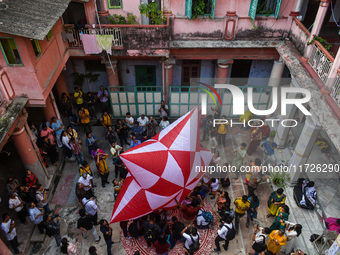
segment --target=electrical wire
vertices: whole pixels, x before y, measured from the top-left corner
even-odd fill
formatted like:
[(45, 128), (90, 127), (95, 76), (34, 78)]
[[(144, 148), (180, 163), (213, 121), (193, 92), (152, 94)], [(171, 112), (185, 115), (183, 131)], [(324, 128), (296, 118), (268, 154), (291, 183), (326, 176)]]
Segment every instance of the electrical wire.
[(333, 19), (335, 23), (337, 26), (338, 27), (340, 28), (340, 25), (337, 23), (334, 12), (333, 1), (331, 0), (331, 8)]
[[(102, 30), (101, 23), (100, 21), (98, 12), (97, 7), (96, 0), (94, 1), (95, 3), (95, 8), (97, 19), (99, 26), (101, 35), (103, 33)], [(114, 75), (116, 75), (116, 74), (113, 67), (110, 57), (107, 51), (106, 50), (107, 57), (109, 61), (111, 69)]]

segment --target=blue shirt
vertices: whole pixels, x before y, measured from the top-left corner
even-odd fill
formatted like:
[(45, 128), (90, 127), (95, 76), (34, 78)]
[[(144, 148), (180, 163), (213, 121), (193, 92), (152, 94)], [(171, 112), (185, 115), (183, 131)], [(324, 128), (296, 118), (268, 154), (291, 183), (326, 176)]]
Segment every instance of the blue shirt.
[(51, 126), (51, 127), (55, 132), (57, 135), (61, 135), (61, 134), (63, 131), (63, 129), (60, 129), (56, 131), (56, 129), (60, 128), (62, 125), (61, 121), (59, 120), (57, 120), (57, 123), (53, 122)]
[(143, 130), (143, 127), (141, 126), (135, 127), (137, 126), (133, 126), (131, 129), (131, 132), (134, 133), (138, 134), (142, 134)]
[(277, 146), (277, 145), (274, 141), (270, 146), (270, 142), (268, 141), (267, 141), (261, 146), (264, 146), (265, 150), (267, 151), (267, 153), (264, 151), (265, 154), (270, 156), (274, 154), (274, 150)]
[(140, 142), (142, 141), (137, 140), (137, 141), (135, 144), (134, 141), (131, 141), (130, 148), (132, 148), (142, 143)]
[(38, 224), (42, 222), (43, 220), (43, 215), (41, 215), (36, 218), (35, 217), (42, 212), (36, 207), (32, 209), (30, 207), (29, 209), (29, 213), (31, 221), (35, 223), (36, 224)]
[(251, 198), (248, 198), (249, 203), (250, 201), (250, 208), (253, 208), (255, 210), (258, 206), (259, 208), (259, 202), (260, 204), (259, 200), (259, 198), (257, 202), (252, 201), (252, 197), (250, 197)]

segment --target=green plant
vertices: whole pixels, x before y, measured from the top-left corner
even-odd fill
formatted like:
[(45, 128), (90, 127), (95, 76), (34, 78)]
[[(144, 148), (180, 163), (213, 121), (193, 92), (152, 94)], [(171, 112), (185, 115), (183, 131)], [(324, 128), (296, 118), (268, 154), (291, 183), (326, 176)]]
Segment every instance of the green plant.
[(320, 42), (325, 49), (334, 57), (334, 54), (329, 50), (331, 49), (333, 45), (332, 45), (326, 40), (325, 39), (314, 34), (313, 34), (312, 38), (313, 37), (311, 41), (307, 42), (307, 46), (308, 45), (312, 44), (315, 40)]
[(206, 4), (204, 0), (194, 0), (192, 4), (192, 18), (194, 19), (198, 17), (199, 15), (203, 15), (205, 14)]
[(291, 180), (290, 176), (288, 172), (284, 172), (282, 171), (280, 172), (274, 172), (270, 173), (269, 178), (270, 181), (276, 186), (280, 188), (285, 188), (286, 186), (286, 182), (289, 182)]
[(125, 17), (121, 15), (113, 14), (113, 15), (109, 17), (110, 23), (113, 24), (126, 24), (127, 22)]
[(274, 130), (273, 129), (270, 133), (270, 138), (274, 138), (276, 134), (276, 131)]
[(127, 22), (127, 24), (138, 24), (136, 15), (133, 15), (133, 13), (127, 13), (127, 18), (126, 16)]
[(144, 3), (140, 5), (139, 8), (141, 14), (144, 15), (150, 19), (150, 23), (152, 24), (159, 25), (163, 24), (166, 22), (166, 18), (164, 17), (163, 12), (159, 9), (159, 5), (156, 3)]
[(74, 85), (79, 87), (81, 88), (83, 86), (85, 79), (88, 79), (89, 82), (96, 82), (98, 80), (99, 76), (99, 74), (94, 74), (91, 72), (85, 74), (76, 72), (75, 71), (72, 75), (74, 79)]

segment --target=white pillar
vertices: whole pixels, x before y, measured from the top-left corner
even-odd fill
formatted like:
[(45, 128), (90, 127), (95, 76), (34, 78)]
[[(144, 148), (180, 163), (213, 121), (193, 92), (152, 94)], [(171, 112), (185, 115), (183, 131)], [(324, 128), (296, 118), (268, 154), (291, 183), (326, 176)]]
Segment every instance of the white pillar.
[(291, 183), (296, 183), (297, 179), (302, 176), (302, 174), (308, 175), (308, 170), (306, 174), (304, 170), (304, 165), (307, 161), (315, 143), (321, 129), (321, 125), (317, 121), (313, 120), (311, 116), (307, 116), (303, 129), (301, 133), (293, 154), (289, 162), (290, 170)]
[(297, 4), (296, 5), (295, 12), (300, 12), (304, 1), (302, 0), (298, 0)]
[[(279, 87), (280, 85), (281, 80), (285, 65), (281, 58), (279, 60), (275, 60), (273, 66), (270, 77), (268, 83), (268, 87)], [(278, 94), (278, 105), (274, 114), (280, 114), (281, 110), (281, 94), (279, 89)]]
[[(278, 125), (276, 132), (276, 134), (274, 140), (277, 145), (278, 148), (285, 148), (288, 137), (291, 127), (285, 127), (282, 125)], [(282, 120), (289, 119), (294, 119), (294, 117), (296, 113), (297, 108), (295, 105), (291, 104), (287, 106), (287, 114), (283, 116), (280, 116), (280, 122), (281, 124)], [(289, 94), (289, 98), (297, 98), (297, 93), (293, 94)], [(291, 121), (287, 121), (285, 124), (285, 125), (290, 126), (294, 123)]]
[(334, 82), (336, 78), (337, 73), (340, 68), (340, 50), (338, 50), (338, 51), (335, 58), (330, 71), (328, 75), (328, 78), (325, 84), (325, 89), (330, 92), (331, 92), (332, 88), (334, 84)]
[[(331, 0), (321, 0), (316, 17), (314, 23), (309, 39), (309, 41), (312, 39), (313, 35), (319, 35), (321, 29), (327, 12), (330, 1)], [(306, 48), (304, 56), (307, 60), (309, 58), (312, 50), (313, 44), (311, 44), (306, 47)]]

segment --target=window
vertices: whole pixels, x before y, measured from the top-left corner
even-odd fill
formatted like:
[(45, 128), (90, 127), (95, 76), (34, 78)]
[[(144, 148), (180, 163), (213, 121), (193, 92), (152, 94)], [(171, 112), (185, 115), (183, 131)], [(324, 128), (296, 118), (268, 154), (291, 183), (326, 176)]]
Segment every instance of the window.
[(276, 20), (278, 17), (282, 0), (252, 0), (251, 3), (249, 11), (249, 16), (254, 20), (256, 16), (275, 16)]
[(99, 72), (106, 71), (106, 69), (105, 64), (102, 64), (101, 61), (97, 60), (85, 60), (85, 67), (87, 72)]
[(42, 52), (41, 49), (40, 45), (38, 40), (34, 39), (31, 39), (31, 41), (36, 57), (40, 56), (41, 52)]
[(53, 36), (52, 30), (50, 30), (46, 36), (47, 41), (49, 42)]
[(191, 19), (197, 18), (199, 16), (209, 16), (213, 19), (214, 19), (215, 13), (215, 8), (216, 0), (186, 0), (185, 13), (188, 18)]
[(122, 7), (122, 0), (108, 0), (108, 5), (109, 9), (121, 9)]
[(156, 86), (156, 66), (149, 65), (141, 66), (137, 66), (136, 64), (135, 69), (135, 77), (136, 81), (137, 91), (155, 91), (156, 88), (151, 88)]
[(8, 65), (18, 66), (22, 66), (23, 64), (16, 44), (14, 38), (0, 38), (0, 41), (1, 49), (3, 53), (5, 58)]

